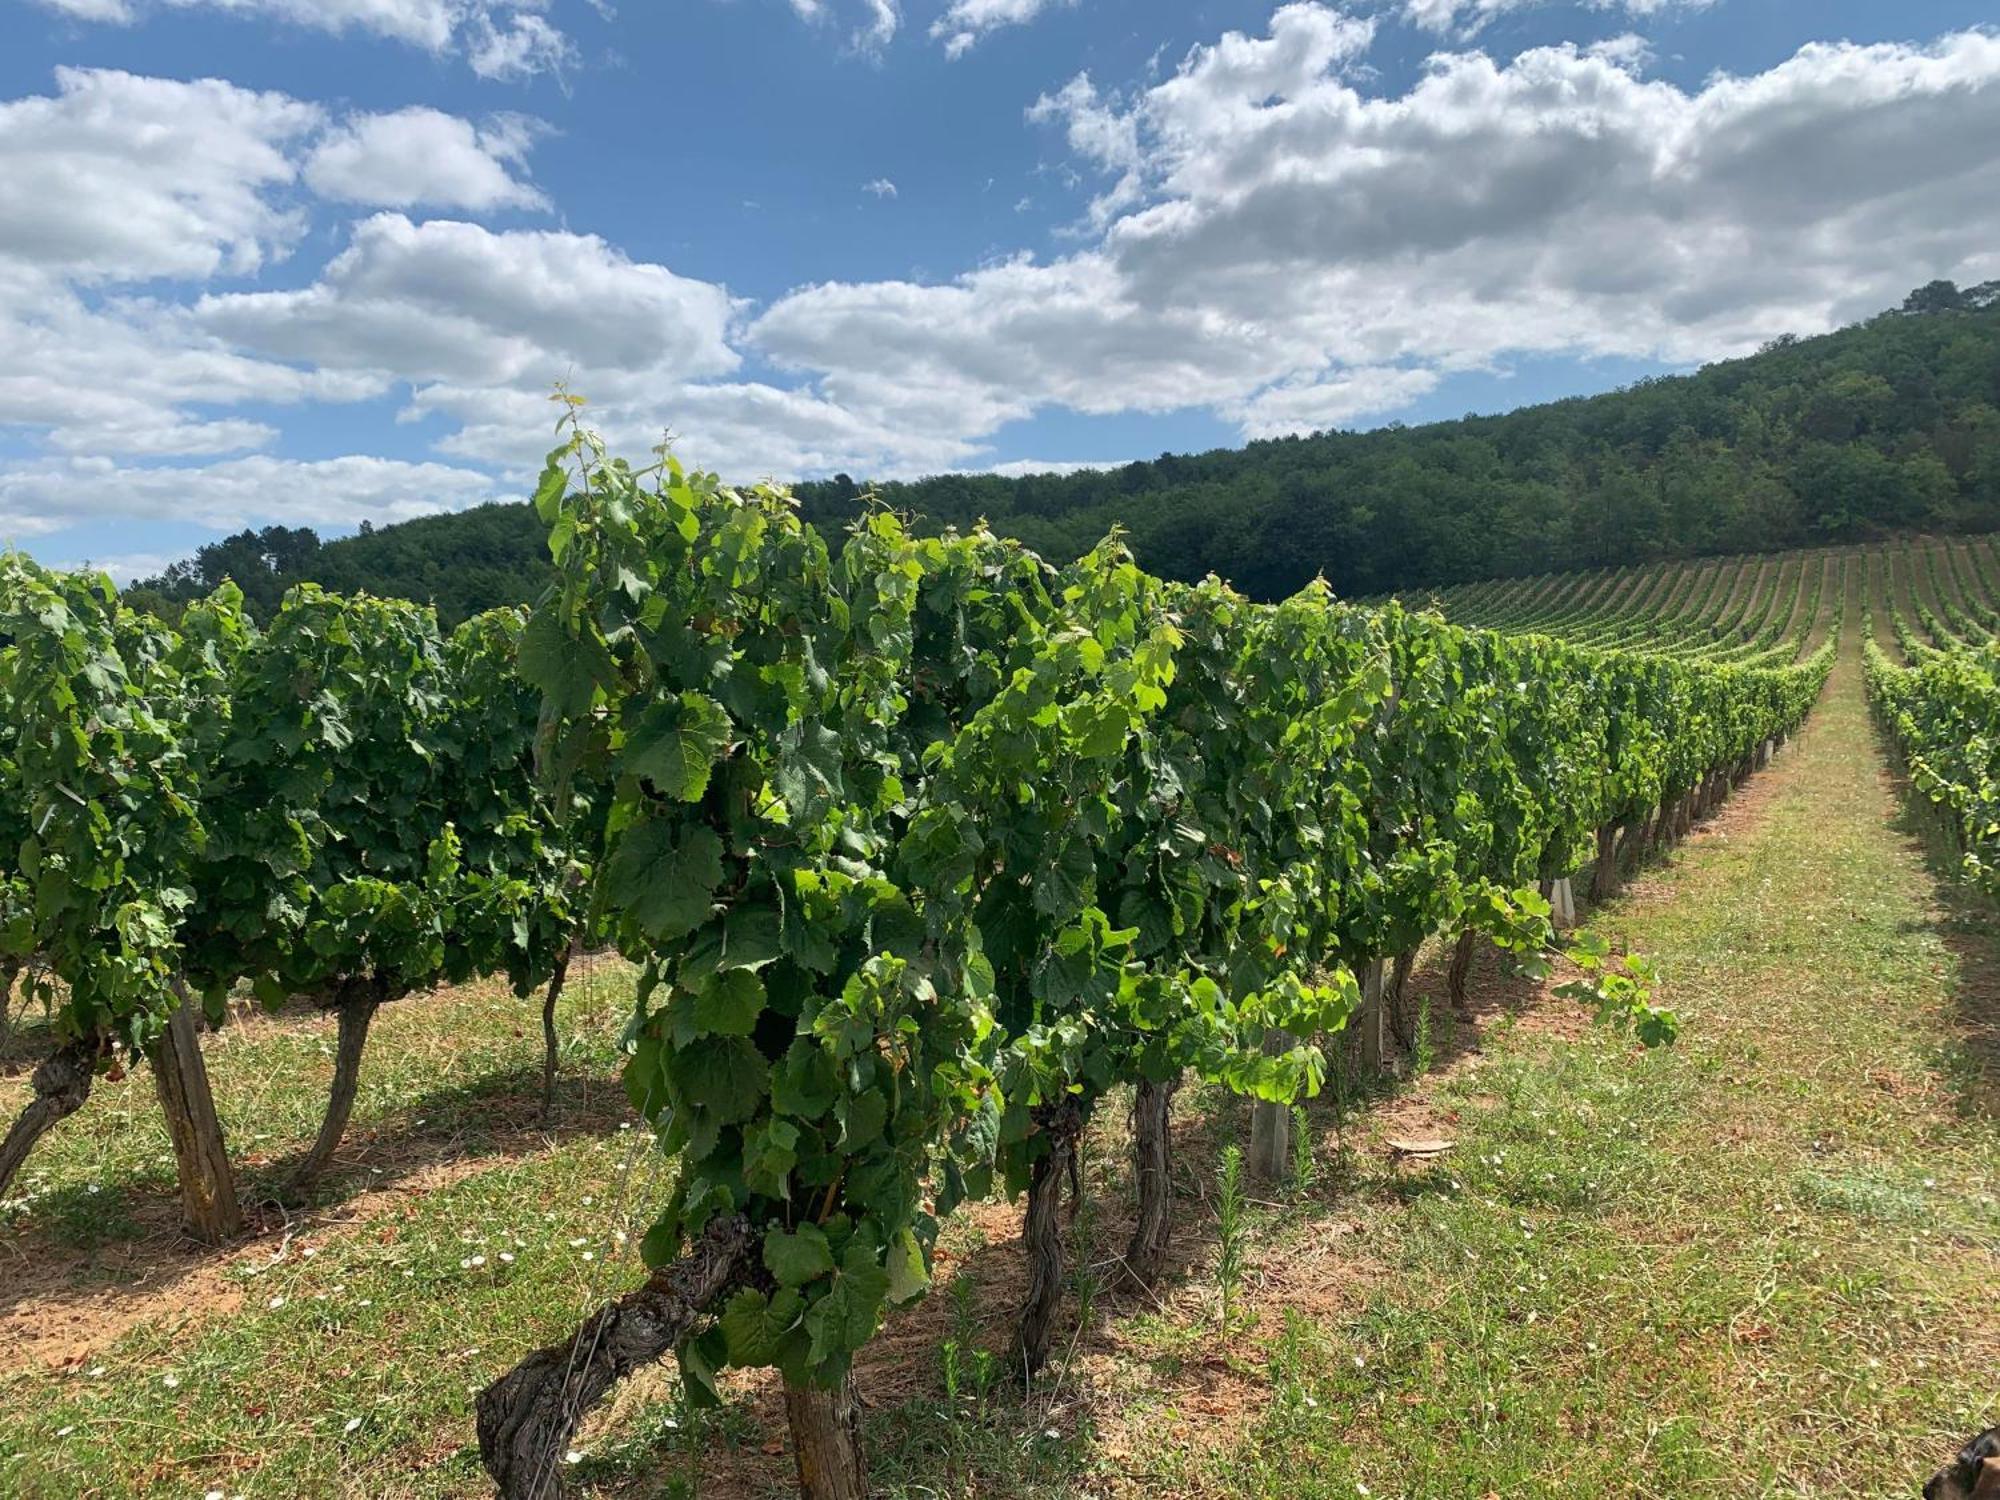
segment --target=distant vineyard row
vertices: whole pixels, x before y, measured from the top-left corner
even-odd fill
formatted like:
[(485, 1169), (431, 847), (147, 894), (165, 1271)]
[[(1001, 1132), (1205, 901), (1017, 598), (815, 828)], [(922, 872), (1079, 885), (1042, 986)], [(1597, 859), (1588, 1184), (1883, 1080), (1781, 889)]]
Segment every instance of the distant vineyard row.
[(1990, 892), (2000, 891), (2000, 602), (2000, 538), (1907, 539), (1870, 546), (1551, 575), (1455, 588), (1421, 596), (1457, 622), (1513, 633), (1544, 633), (1581, 644), (1743, 664), (1774, 664), (1797, 660), (1836, 632), (1844, 614), (1858, 614), (1867, 692), (1920, 794), (1938, 810), (1951, 834), (1967, 881)]

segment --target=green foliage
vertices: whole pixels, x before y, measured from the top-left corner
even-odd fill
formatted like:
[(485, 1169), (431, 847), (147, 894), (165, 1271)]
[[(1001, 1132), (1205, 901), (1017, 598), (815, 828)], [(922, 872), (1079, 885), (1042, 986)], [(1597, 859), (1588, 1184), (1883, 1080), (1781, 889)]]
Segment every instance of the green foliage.
[(242, 594), (231, 584), (183, 609), (177, 632), (126, 608), (102, 577), (53, 574), (13, 555), (0, 562), (0, 701), (9, 705), (0, 756), (0, 950), (33, 963), (27, 983), (56, 1010), (56, 1038), (109, 1055), (143, 1051), (175, 1005), (183, 976), (219, 1017), (221, 997), (242, 981), (271, 1003), (296, 993), (336, 1002), (360, 985), (381, 1000), (442, 979), (505, 971), (522, 987), (544, 980), (575, 930), (582, 873), (555, 836), (559, 819), (533, 774), (532, 743), (541, 701), (513, 669), (519, 612), (480, 618), (443, 641), (429, 611), (402, 601), (336, 598), (309, 584), (294, 591), (262, 632), (247, 619)]
[[(190, 701), (201, 698), (211, 659), (177, 653), (171, 637), (121, 610), (114, 590), (102, 576), (55, 574), (14, 553), (0, 559), (0, 695), (8, 721), (0, 756), (0, 797), (14, 844), (0, 854), (0, 950), (15, 960), (39, 959), (23, 981), (53, 1012), (54, 1037), (105, 1056), (138, 1054), (156, 1037), (175, 1006), (179, 927), (192, 900), (187, 873), (208, 838), (200, 804), (198, 767), (191, 761), (181, 728)], [(233, 611), (234, 599), (223, 599), (216, 612)]]
[(1870, 701), (1908, 767), (1914, 789), (1941, 813), (1956, 842), (1965, 879), (1975, 888), (2000, 895), (2000, 646), (1937, 648), (1918, 646), (1898, 613), (1896, 623), (1910, 666), (1893, 665), (1873, 639), (1871, 624), (1864, 623), (1864, 668)]
[(1292, 1150), (1292, 1167), (1290, 1182), (1293, 1193), (1302, 1198), (1311, 1194), (1318, 1177), (1318, 1163), (1310, 1117), (1303, 1104), (1292, 1107), (1290, 1143)]
[[(579, 779), (608, 789), (594, 898), (605, 926), (645, 972), (629, 1034), (628, 1092), (682, 1166), (678, 1190), (645, 1242), (656, 1264), (725, 1212), (750, 1218), (769, 1278), (682, 1352), (696, 1389), (727, 1363), (778, 1364), (793, 1381), (837, 1382), (891, 1299), (921, 1291), (937, 1216), (998, 1182), (1019, 1191), (1037, 1159), (1113, 1086), (1186, 1072), (1285, 1107), (1320, 1088), (1326, 1062), (1308, 1039), (1341, 1028), (1359, 1007), (1355, 967), (1447, 928), (1476, 927), (1535, 962), (1556, 949), (1547, 906), (1526, 883), (1570, 864), (1588, 828), (1694, 781), (1803, 717), (1828, 663), (1778, 670), (1637, 657), (1456, 629), (1432, 615), (1341, 606), (1319, 585), (1277, 605), (1256, 605), (1217, 581), (1172, 584), (1145, 573), (1116, 535), (1059, 569), (985, 530), (917, 538), (887, 512), (869, 512), (834, 554), (781, 490), (735, 490), (668, 457), (642, 471), (608, 456), (570, 406), (537, 498), (557, 576), (522, 633), (522, 670), (541, 693), (539, 756), (559, 789)], [(1579, 949), (1598, 1012), (1664, 1042), (1672, 1018), (1650, 1007), (1643, 972)]]

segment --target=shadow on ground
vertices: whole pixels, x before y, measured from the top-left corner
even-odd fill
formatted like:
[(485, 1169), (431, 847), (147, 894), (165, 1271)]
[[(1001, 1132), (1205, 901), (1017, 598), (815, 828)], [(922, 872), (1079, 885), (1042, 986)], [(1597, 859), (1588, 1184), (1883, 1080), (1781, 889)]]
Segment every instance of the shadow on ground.
[(190, 1277), (211, 1271), (265, 1240), (351, 1217), (359, 1199), (436, 1178), (441, 1173), (539, 1152), (566, 1138), (608, 1136), (635, 1118), (617, 1077), (569, 1070), (560, 1078), (554, 1121), (542, 1122), (540, 1065), (527, 1064), (418, 1094), (388, 1116), (350, 1130), (335, 1163), (303, 1205), (286, 1206), (277, 1193), (303, 1157), (303, 1149), (273, 1157), (242, 1155), (235, 1161), (249, 1232), (219, 1247), (197, 1244), (180, 1232), (178, 1192), (170, 1168), (91, 1187), (75, 1184), (37, 1198), (35, 1216), (46, 1223), (0, 1241), (0, 1263), (12, 1263), (0, 1280), (0, 1319), (32, 1303), (36, 1315), (60, 1321), (69, 1309), (86, 1307), (115, 1324), (122, 1295), (156, 1302)]
[(1925, 926), (1953, 955), (1955, 970), (1952, 986), (1958, 1011), (1959, 1045), (1942, 1051), (1937, 1064), (1965, 1112), (1987, 1118), (2000, 1118), (2000, 903), (1967, 886), (1953, 831), (1911, 785), (1889, 740), (1877, 726), (1875, 731), (1900, 810), (1894, 828), (1919, 848), (1937, 889)]

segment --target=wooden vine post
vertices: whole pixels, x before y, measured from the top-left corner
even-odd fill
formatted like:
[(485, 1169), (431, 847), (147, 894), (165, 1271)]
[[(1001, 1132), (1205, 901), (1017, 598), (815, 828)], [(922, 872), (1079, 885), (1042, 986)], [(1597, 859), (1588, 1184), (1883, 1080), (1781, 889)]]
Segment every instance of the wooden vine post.
[(1361, 1003), (1357, 1016), (1359, 1028), (1356, 1044), (1356, 1060), (1362, 1076), (1371, 1079), (1380, 1075), (1387, 1064), (1387, 1021), (1384, 1002), (1385, 964), (1381, 958), (1372, 958), (1363, 965), (1359, 975)]
[[(1280, 1183), (1286, 1180), (1291, 1168), (1291, 1114), (1284, 1105), (1266, 1101), (1258, 1101), (1252, 1105), (1250, 1146), (1246, 1163), (1252, 1176), (1267, 1183)], [(1294, 1039), (1282, 1031), (1274, 1030), (1266, 1033), (1262, 1047), (1266, 1055), (1277, 1056), (1294, 1045)]]

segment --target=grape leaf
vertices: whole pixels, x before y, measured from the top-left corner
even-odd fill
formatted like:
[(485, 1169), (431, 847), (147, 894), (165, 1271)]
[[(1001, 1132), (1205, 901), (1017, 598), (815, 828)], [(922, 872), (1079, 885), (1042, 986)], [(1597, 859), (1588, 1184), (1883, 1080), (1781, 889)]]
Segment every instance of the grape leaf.
[(521, 640), (517, 661), (523, 678), (542, 692), (550, 711), (560, 718), (574, 718), (588, 711), (598, 688), (611, 686), (616, 681), (616, 666), (607, 648), (592, 630), (579, 634), (570, 632), (553, 609), (545, 606), (531, 618)]
[(825, 1234), (817, 1224), (805, 1223), (792, 1233), (775, 1227), (766, 1234), (763, 1250), (763, 1262), (782, 1287), (799, 1287), (835, 1271), (835, 1262)]
[(686, 802), (698, 801), (706, 791), (713, 766), (729, 745), (732, 726), (722, 706), (704, 694), (689, 692), (650, 705), (629, 733), (625, 748), (626, 766), (649, 779), (664, 795)]
[(624, 830), (606, 865), (604, 895), (611, 905), (626, 912), (647, 936), (660, 943), (683, 937), (701, 925), (709, 917), (713, 893), (723, 879), (721, 842), (711, 830), (700, 826), (682, 827), (667, 819), (652, 817)]

